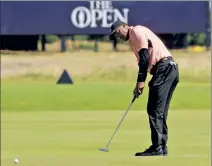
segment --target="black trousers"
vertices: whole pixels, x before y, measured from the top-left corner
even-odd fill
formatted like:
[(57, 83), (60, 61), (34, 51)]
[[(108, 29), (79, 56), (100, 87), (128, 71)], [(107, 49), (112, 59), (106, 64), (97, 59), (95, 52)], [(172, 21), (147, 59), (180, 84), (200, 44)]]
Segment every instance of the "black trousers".
[(154, 70), (152, 78), (149, 83), (149, 94), (148, 99), (147, 110), (149, 118), (149, 122), (151, 131), (151, 138), (153, 147), (164, 146), (164, 147), (167, 145), (168, 135), (167, 119), (170, 102), (173, 95), (173, 93), (179, 81), (179, 76), (178, 65), (171, 59), (173, 58), (169, 58), (164, 60), (163, 60), (154, 66)]

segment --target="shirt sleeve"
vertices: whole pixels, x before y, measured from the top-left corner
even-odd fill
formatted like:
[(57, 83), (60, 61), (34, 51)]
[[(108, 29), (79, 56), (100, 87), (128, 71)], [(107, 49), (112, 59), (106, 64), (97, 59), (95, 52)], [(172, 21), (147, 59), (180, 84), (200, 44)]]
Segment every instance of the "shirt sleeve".
[(133, 40), (134, 38), (133, 42), (135, 46), (137, 52), (138, 52), (143, 48), (147, 48), (148, 50), (148, 40), (145, 33), (143, 29), (139, 27), (135, 27), (134, 29), (133, 27), (132, 33), (132, 35), (131, 33)]

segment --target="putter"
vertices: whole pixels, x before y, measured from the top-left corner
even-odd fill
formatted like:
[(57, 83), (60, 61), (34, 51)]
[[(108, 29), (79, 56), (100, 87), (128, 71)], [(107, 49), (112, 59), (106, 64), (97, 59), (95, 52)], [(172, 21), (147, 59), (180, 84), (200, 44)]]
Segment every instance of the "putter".
[(111, 141), (113, 137), (117, 131), (120, 126), (120, 125), (128, 112), (130, 109), (136, 98), (136, 97), (135, 95), (131, 102), (128, 108), (122, 118), (114, 132), (111, 137), (105, 148), (99, 148), (99, 151), (108, 152), (108, 148)]

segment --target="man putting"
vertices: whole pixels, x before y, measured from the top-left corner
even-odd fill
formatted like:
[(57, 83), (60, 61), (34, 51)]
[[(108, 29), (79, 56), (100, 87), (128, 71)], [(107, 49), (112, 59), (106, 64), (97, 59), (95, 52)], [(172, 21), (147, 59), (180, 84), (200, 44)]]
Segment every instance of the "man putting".
[(152, 144), (149, 148), (142, 152), (137, 152), (135, 156), (164, 156), (168, 154), (167, 146), (168, 134), (167, 120), (169, 105), (174, 91), (179, 81), (179, 75), (178, 66), (172, 57), (170, 53), (163, 43), (151, 30), (146, 27), (138, 25), (139, 26), (130, 26), (125, 23), (121, 21), (117, 21), (112, 24), (111, 29), (110, 39), (119, 38), (125, 41), (129, 41), (132, 50), (137, 58), (139, 69), (137, 78), (137, 82), (135, 88), (133, 92), (137, 98), (142, 94), (145, 84), (147, 73), (151, 73), (152, 77), (148, 84), (149, 88), (149, 93), (147, 107), (147, 112), (149, 117), (149, 121), (151, 132), (151, 138)]

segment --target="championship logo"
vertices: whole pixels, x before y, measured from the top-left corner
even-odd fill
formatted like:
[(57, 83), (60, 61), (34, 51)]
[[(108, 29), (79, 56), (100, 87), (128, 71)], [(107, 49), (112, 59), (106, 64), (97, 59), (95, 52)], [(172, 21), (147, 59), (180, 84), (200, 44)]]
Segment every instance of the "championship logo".
[(86, 6), (81, 6), (74, 8), (71, 14), (71, 20), (74, 26), (78, 28), (85, 28), (89, 27), (91, 28), (95, 28), (99, 27), (106, 28), (110, 27), (113, 22), (119, 20), (123, 21), (127, 23), (128, 23), (128, 16), (129, 10), (128, 8), (124, 8), (120, 9), (114, 8), (111, 1), (105, 1), (107, 0), (103, 1), (89, 1), (90, 8), (84, 7)]

